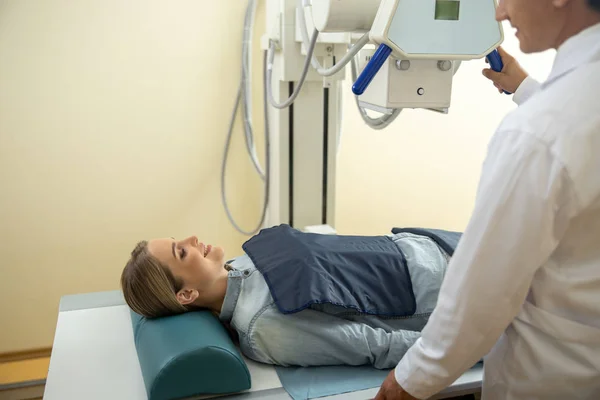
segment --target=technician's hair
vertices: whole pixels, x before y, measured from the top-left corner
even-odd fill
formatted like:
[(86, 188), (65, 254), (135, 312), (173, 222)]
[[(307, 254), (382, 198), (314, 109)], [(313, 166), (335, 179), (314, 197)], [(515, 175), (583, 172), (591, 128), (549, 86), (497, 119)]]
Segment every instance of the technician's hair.
[(600, 0), (588, 0), (589, 5), (596, 11), (600, 12)]
[(149, 253), (147, 241), (141, 241), (135, 247), (121, 275), (121, 286), (126, 303), (135, 312), (147, 318), (155, 318), (187, 312), (189, 308), (178, 301), (176, 295), (183, 285), (182, 281), (174, 276), (168, 267), (163, 264)]

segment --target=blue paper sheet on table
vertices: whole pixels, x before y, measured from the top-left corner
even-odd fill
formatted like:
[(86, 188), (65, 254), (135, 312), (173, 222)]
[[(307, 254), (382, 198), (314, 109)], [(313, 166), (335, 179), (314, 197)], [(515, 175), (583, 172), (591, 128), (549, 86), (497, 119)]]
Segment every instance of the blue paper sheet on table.
[[(363, 366), (334, 366), (312, 367), (275, 367), (278, 375), (283, 387), (292, 398), (294, 400), (307, 400), (376, 388), (380, 387), (391, 370), (380, 370), (368, 365)], [(474, 365), (483, 364), (483, 360), (480, 360)]]
[(363, 366), (329, 366), (302, 368), (303, 367), (276, 367), (276, 370), (283, 387), (294, 400), (306, 400), (375, 388), (380, 386), (391, 370), (382, 370), (376, 369), (368, 365)]

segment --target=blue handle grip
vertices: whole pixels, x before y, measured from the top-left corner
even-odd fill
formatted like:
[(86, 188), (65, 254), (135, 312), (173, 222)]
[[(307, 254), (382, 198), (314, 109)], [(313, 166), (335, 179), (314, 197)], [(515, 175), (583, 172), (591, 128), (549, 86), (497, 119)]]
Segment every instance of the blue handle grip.
[[(496, 49), (486, 56), (486, 57), (491, 67), (491, 69), (497, 72), (501, 72), (503, 68), (504, 65), (501, 57), (498, 51)], [(512, 93), (510, 93), (504, 90), (503, 92), (508, 95)]]
[(355, 95), (359, 95), (363, 94), (377, 73), (383, 65), (393, 50), (388, 46), (382, 43), (378, 48), (373, 56), (352, 87), (352, 90)]

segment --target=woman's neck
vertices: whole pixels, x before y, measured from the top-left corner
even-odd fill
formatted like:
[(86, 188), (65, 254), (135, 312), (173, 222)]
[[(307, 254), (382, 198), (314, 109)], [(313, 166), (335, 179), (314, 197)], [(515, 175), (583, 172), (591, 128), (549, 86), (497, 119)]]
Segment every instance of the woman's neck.
[(210, 289), (209, 293), (206, 293), (206, 296), (201, 296), (194, 302), (196, 306), (207, 309), (220, 314), (222, 309), (227, 289), (228, 277), (228, 272), (224, 270), (225, 273), (220, 275), (214, 282)]

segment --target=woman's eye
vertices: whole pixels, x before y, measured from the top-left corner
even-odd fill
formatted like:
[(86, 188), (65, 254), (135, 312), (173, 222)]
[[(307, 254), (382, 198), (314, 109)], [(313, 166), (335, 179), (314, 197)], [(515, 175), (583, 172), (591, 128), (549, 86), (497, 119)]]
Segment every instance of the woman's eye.
[(185, 249), (183, 247), (180, 251), (180, 257), (182, 260), (185, 256), (187, 254)]

